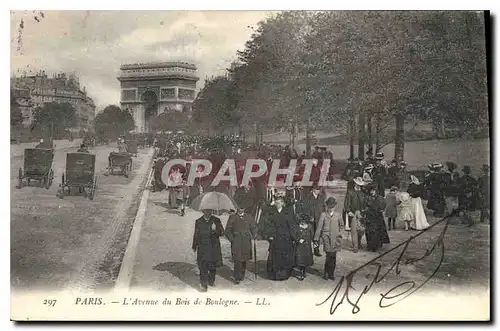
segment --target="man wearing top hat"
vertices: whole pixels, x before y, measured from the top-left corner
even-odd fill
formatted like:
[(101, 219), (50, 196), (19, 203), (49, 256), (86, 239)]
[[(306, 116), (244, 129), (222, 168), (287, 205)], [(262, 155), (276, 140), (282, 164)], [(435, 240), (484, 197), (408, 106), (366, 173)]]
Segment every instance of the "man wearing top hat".
[(364, 194), (361, 189), (365, 184), (361, 177), (358, 177), (353, 180), (354, 184), (354, 190), (348, 190), (344, 202), (344, 212), (346, 212), (348, 216), (348, 223), (351, 230), (351, 234), (353, 246), (353, 250), (356, 254), (360, 246), (361, 239), (363, 235), (360, 224), (364, 207)]
[(225, 234), (231, 244), (231, 253), (234, 264), (234, 275), (233, 275), (235, 284), (238, 284), (244, 280), (247, 260), (248, 261), (252, 259), (252, 240), (256, 238), (257, 230), (254, 217), (247, 213), (240, 205), (237, 212), (230, 215), (228, 219), (225, 231)]
[(485, 164), (482, 168), (483, 173), (478, 179), (478, 201), (480, 209), (480, 221), (482, 224), (487, 216), (490, 220), (490, 176), (489, 174), (490, 166)]
[[(325, 197), (318, 185), (314, 185), (311, 192), (306, 195), (304, 203), (307, 214), (309, 215), (310, 221), (313, 227), (313, 233), (315, 233), (318, 225), (319, 219), (321, 215), (325, 210)], [(314, 255), (320, 257), (321, 255), (319, 251), (319, 247), (314, 247)]]
[(372, 178), (374, 182), (377, 186), (377, 194), (382, 197), (385, 197), (385, 184), (386, 172), (386, 168), (382, 163), (384, 156), (385, 155), (381, 152), (377, 152), (375, 158), (375, 164), (373, 172), (373, 176)]

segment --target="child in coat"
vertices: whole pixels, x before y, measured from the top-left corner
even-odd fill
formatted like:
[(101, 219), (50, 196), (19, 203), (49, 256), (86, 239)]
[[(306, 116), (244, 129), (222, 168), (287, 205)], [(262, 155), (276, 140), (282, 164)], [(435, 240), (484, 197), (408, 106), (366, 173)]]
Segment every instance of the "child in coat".
[(385, 215), (387, 218), (388, 230), (394, 230), (396, 229), (395, 225), (397, 216), (397, 209), (398, 201), (396, 193), (397, 192), (397, 188), (396, 186), (392, 186), (389, 193), (387, 195), (385, 199), (386, 202)]
[(313, 233), (312, 225), (308, 222), (309, 218), (307, 214), (302, 214), (299, 219), (299, 222), (296, 231), (295, 259), (296, 273), (296, 279), (303, 281), (306, 277), (306, 268), (314, 264), (313, 257), (313, 249), (312, 245)]
[(403, 221), (405, 224), (405, 231), (408, 231), (410, 229), (410, 225), (413, 220), (412, 203), (410, 195), (406, 192), (401, 192), (399, 196), (399, 209), (397, 212), (397, 217), (398, 221)]

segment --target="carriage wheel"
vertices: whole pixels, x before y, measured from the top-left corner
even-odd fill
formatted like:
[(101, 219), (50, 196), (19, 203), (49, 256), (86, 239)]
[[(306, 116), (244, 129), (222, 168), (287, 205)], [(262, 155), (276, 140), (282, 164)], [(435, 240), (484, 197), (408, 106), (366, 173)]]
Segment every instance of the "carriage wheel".
[(17, 188), (19, 189), (23, 187), (23, 183), (22, 178), (23, 180), (23, 174), (22, 169), (20, 166), (18, 173), (18, 183)]

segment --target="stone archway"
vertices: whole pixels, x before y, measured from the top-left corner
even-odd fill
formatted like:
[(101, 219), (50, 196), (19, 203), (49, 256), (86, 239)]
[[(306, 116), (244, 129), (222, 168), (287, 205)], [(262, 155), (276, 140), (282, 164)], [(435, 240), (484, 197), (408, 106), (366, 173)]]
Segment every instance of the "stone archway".
[(144, 132), (152, 132), (151, 124), (154, 119), (158, 114), (158, 97), (155, 92), (150, 90), (143, 93), (141, 97), (141, 101), (144, 106), (144, 124), (145, 122)]

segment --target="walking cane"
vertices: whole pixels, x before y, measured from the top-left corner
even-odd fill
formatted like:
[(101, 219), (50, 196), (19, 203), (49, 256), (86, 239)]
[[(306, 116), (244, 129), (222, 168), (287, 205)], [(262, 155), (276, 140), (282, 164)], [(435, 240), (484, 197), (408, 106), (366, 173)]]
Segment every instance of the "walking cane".
[[(257, 253), (256, 242), (256, 238), (254, 238), (253, 241), (254, 260), (254, 276), (256, 280), (258, 276)], [(256, 215), (255, 219), (256, 225), (257, 225), (260, 219), (261, 212), (261, 208), (262, 207), (258, 206)]]

